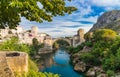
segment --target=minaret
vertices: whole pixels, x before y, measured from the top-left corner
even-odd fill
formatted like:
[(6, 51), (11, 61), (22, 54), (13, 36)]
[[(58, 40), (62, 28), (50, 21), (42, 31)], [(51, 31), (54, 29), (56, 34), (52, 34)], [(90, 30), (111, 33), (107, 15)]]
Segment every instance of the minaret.
[(36, 26), (32, 26), (31, 31), (31, 33), (35, 36), (37, 36), (38, 32), (38, 27)]

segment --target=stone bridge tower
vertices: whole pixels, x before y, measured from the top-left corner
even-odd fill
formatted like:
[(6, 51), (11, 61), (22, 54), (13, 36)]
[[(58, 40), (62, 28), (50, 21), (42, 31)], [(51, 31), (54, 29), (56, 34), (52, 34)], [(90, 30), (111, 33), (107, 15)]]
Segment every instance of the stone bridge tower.
[(84, 29), (79, 29), (77, 33), (79, 38), (79, 42), (84, 42)]
[(85, 41), (84, 38), (84, 29), (80, 29), (77, 31), (77, 35), (74, 36), (72, 40), (72, 44), (74, 48), (75, 47), (79, 45), (83, 42)]

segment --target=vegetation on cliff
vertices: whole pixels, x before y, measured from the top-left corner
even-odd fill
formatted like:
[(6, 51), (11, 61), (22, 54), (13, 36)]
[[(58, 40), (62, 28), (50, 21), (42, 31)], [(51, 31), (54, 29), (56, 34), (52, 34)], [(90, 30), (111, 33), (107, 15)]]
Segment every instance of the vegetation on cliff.
[[(79, 60), (83, 62), (88, 66), (91, 68), (95, 66), (97, 66), (101, 68), (101, 66), (103, 70), (107, 73), (109, 77), (115, 75), (115, 73), (120, 72), (120, 36), (118, 35), (117, 34), (117, 33), (109, 29), (99, 29), (97, 30), (90, 36), (88, 32), (85, 36), (86, 40), (87, 41), (75, 48), (71, 48), (70, 47), (70, 52), (71, 50), (72, 49), (74, 50), (71, 52), (69, 53), (72, 53), (73, 56), (75, 53), (80, 53), (79, 56)], [(86, 46), (92, 48), (87, 52), (81, 52), (84, 48)]]

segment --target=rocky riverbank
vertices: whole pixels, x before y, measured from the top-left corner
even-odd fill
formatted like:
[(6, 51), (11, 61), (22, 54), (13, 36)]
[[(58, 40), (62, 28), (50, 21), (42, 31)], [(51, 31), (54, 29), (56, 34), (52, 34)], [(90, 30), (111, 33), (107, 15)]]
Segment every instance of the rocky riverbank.
[(38, 52), (38, 54), (42, 54), (51, 53), (52, 51), (52, 49), (46, 48), (40, 48)]
[[(83, 50), (80, 51), (78, 53), (75, 53), (75, 54), (71, 54), (70, 58), (71, 58), (71, 62), (72, 62), (73, 66), (74, 67), (74, 70), (80, 73), (84, 73), (86, 77), (109, 77), (106, 73), (106, 71), (104, 71), (101, 66), (94, 66), (89, 64), (87, 64), (79, 59), (79, 57), (83, 53), (89, 52), (91, 48), (88, 47), (84, 47)], [(115, 77), (120, 77), (120, 73), (117, 73)], [(89, 50), (88, 49), (89, 49)], [(111, 77), (111, 76), (110, 77)]]
[(38, 52), (37, 51), (37, 55), (34, 56), (36, 57), (33, 57), (38, 59), (42, 56), (39, 55), (51, 53), (53, 52), (52, 49), (44, 48), (40, 48)]
[(75, 53), (77, 54), (71, 55), (71, 57), (72, 63), (74, 67), (74, 70), (81, 73), (81, 72), (86, 74), (85, 75), (85, 76), (90, 77), (107, 77), (107, 76), (104, 70), (100, 67), (96, 66), (92, 66), (83, 62), (84, 61), (80, 61), (78, 55), (79, 57), (80, 53)]

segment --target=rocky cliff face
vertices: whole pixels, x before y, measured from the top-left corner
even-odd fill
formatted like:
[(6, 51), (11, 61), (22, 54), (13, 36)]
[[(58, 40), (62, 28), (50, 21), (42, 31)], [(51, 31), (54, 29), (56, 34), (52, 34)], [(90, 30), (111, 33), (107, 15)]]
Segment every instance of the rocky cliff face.
[(94, 30), (102, 28), (106, 28), (111, 29), (119, 33), (120, 33), (120, 10), (116, 10), (108, 12), (107, 12), (103, 14), (103, 15), (98, 18), (97, 23), (94, 24), (90, 31), (94, 31)]

